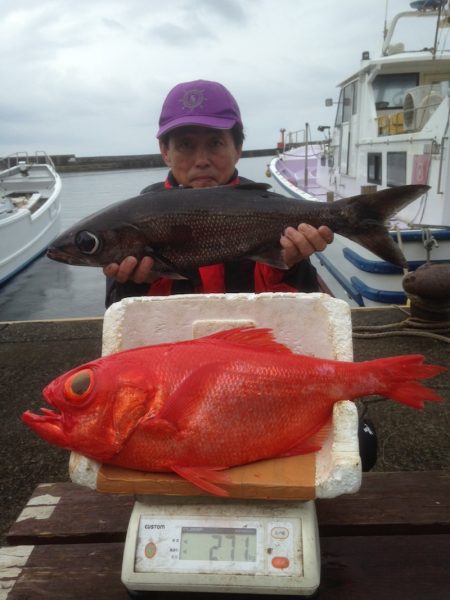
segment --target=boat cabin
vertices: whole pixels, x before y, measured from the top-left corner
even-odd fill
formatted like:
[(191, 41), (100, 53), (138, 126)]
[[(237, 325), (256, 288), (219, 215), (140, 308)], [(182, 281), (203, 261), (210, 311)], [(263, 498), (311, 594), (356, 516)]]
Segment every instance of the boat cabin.
[(361, 182), (386, 187), (414, 183), (427, 184), (434, 178), (437, 192), (442, 191), (448, 176), (447, 161), (450, 72), (450, 32), (450, 11), (444, 10), (420, 10), (399, 13), (393, 20), (384, 40), (381, 56), (372, 60), (367, 52), (363, 52), (360, 70), (341, 83), (334, 129), (327, 158), (321, 162), (327, 166), (327, 177), (335, 178), (336, 191), (346, 195), (359, 193)]

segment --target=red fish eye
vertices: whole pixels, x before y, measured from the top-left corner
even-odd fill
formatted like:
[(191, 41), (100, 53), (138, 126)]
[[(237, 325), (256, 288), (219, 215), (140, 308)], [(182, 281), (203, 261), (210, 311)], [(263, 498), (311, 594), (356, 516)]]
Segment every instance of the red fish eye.
[(91, 391), (94, 383), (94, 373), (89, 369), (84, 369), (79, 371), (67, 379), (64, 385), (64, 393), (66, 398), (74, 402), (79, 402), (85, 399)]

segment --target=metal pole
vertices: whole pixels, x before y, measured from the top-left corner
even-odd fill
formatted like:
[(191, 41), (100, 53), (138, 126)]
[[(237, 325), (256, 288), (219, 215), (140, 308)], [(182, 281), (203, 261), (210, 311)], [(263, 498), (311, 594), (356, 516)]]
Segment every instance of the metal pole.
[(438, 10), (438, 13), (436, 25), (435, 37), (433, 49), (432, 54), (434, 60), (436, 57), (437, 45), (439, 26), (441, 16), (442, 6), (440, 3)]
[(307, 122), (305, 125), (305, 158), (304, 179), (304, 183), (306, 189), (308, 186), (308, 133), (309, 125)]

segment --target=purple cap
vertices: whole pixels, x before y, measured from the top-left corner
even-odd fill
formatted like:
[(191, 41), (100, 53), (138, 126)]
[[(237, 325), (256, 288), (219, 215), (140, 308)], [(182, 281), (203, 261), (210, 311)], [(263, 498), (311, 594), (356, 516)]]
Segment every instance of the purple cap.
[(159, 121), (159, 130), (157, 134), (157, 139), (169, 131), (182, 126), (193, 125), (222, 129), (230, 129), (237, 123), (242, 126), (240, 112), (237, 102), (228, 90), (221, 84), (217, 82), (201, 80), (177, 84), (168, 94), (163, 105)]

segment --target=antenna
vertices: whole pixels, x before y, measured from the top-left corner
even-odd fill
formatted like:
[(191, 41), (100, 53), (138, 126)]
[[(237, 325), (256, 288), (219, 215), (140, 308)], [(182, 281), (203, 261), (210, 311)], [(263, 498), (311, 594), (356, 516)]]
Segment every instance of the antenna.
[(435, 37), (434, 44), (432, 52), (433, 58), (434, 60), (436, 57), (437, 48), (438, 36), (439, 26), (441, 17), (442, 7), (442, 1), (439, 5), (436, 26)]
[(388, 6), (389, 0), (386, 0), (385, 5), (385, 16), (384, 25), (383, 38), (383, 42), (386, 38), (388, 29), (387, 26), (387, 20)]

